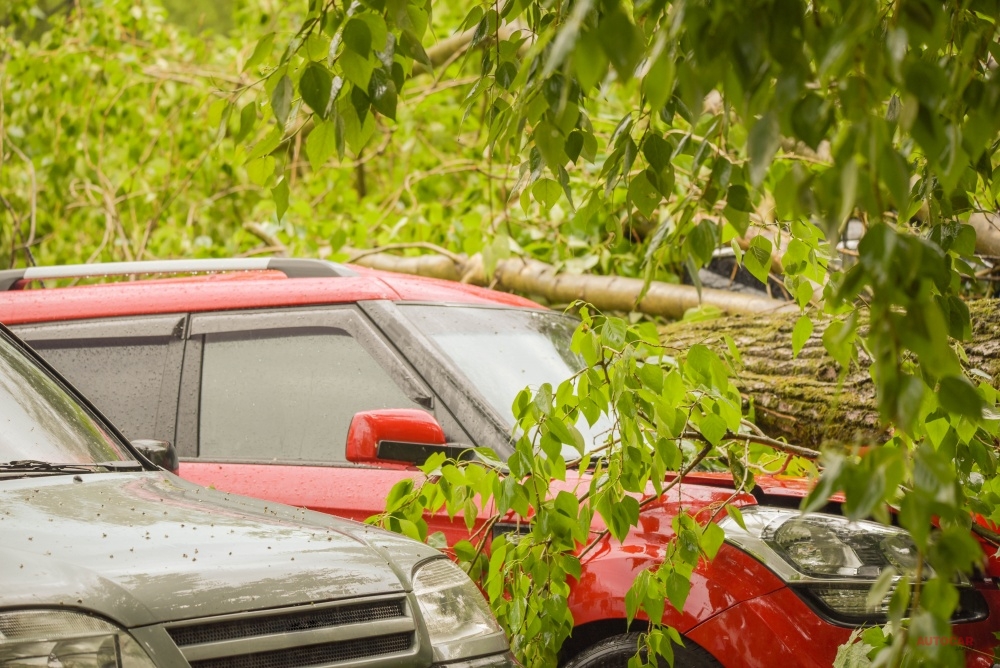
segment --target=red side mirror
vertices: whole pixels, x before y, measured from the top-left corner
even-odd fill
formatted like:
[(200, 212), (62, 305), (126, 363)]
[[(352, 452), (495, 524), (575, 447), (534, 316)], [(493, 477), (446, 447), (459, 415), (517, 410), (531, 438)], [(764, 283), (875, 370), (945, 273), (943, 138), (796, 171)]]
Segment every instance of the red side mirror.
[(427, 412), (416, 409), (388, 409), (360, 412), (353, 417), (347, 437), (346, 456), (348, 461), (356, 463), (399, 463), (410, 464), (423, 463), (432, 452), (448, 452), (444, 432), (437, 420)]

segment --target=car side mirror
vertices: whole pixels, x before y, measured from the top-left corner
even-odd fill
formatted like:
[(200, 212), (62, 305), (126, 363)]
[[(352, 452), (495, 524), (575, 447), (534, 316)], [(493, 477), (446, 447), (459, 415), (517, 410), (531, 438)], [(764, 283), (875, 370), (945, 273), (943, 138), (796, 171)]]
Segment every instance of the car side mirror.
[(130, 441), (131, 445), (137, 450), (147, 459), (154, 464), (176, 475), (179, 469), (179, 462), (177, 452), (171, 441), (151, 439), (138, 439)]
[(447, 444), (442, 427), (432, 414), (417, 409), (388, 409), (359, 412), (354, 415), (348, 433), (346, 447), (346, 457), (349, 462), (371, 464), (380, 463), (423, 464), (433, 453), (442, 452), (450, 456), (456, 456), (464, 449)]

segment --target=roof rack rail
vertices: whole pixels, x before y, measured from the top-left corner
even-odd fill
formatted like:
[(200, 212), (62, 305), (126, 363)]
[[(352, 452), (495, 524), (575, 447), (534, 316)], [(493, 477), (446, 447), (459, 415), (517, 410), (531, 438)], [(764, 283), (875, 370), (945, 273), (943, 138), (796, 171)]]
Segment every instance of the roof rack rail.
[(21, 281), (120, 275), (183, 273), (205, 273), (231, 271), (254, 271), (277, 270), (292, 278), (350, 277), (359, 275), (346, 266), (318, 259), (302, 258), (235, 258), (227, 259), (161, 260), (48, 266), (13, 269), (0, 271), (0, 291), (12, 290)]

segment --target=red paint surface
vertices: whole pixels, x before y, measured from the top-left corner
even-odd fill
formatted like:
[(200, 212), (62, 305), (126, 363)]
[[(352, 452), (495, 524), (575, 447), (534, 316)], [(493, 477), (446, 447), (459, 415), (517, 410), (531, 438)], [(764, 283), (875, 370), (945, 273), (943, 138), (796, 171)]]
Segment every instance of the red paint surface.
[(330, 304), (379, 299), (442, 302), (541, 308), (538, 304), (517, 296), (459, 283), (418, 277), (410, 277), (353, 267), (360, 273), (358, 277), (287, 279), (279, 272), (237, 272), (204, 276), (109, 283), (50, 289), (12, 290), (0, 293), (0, 321), (7, 325), (134, 315), (191, 312)]
[[(382, 440), (423, 444), (442, 445), (446, 443), (444, 432), (435, 418), (427, 412), (416, 409), (387, 409), (359, 412), (354, 415), (346, 438), (346, 456), (349, 461), (356, 463), (379, 463), (377, 452), (378, 443)], [(406, 462), (397, 462), (405, 466)]]
[[(801, 668), (827, 668), (832, 665), (839, 646), (848, 640), (852, 629), (838, 626), (823, 621), (786, 586), (769, 593), (740, 603), (687, 632), (687, 637), (709, 651), (729, 668), (771, 668), (775, 666), (795, 666)], [(999, 629), (994, 616), (980, 622), (955, 625), (952, 631), (957, 638), (972, 638), (972, 645), (966, 652), (966, 665), (970, 668), (988, 668), (993, 665), (990, 657), (997, 641), (993, 634)], [(1000, 592), (984, 592), (991, 610), (1000, 610)]]

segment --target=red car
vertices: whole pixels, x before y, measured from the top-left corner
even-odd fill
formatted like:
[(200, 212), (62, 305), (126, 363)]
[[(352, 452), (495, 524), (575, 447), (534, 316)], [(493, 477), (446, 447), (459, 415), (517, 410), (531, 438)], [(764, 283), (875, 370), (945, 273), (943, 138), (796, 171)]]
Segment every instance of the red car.
[[(132, 438), (172, 441), (180, 458), (179, 475), (203, 485), (361, 520), (383, 510), (388, 491), (431, 452), (457, 444), (487, 445), (502, 455), (510, 452), (511, 400), (524, 386), (561, 381), (583, 366), (568, 344), (576, 321), (519, 297), (459, 284), (301, 259), (171, 261), (20, 269), (0, 272), (0, 320), (24, 338)], [(676, 666), (829, 666), (855, 627), (882, 623), (885, 611), (866, 608), (867, 589), (885, 565), (906, 569), (912, 545), (900, 530), (867, 522), (850, 523), (835, 514), (800, 515), (794, 510), (807, 489), (800, 479), (761, 479), (755, 494), (741, 499), (747, 531), (724, 519), (728, 539), (715, 560), (696, 570), (683, 614), (668, 606), (664, 619), (683, 635), (686, 647), (677, 654)], [(577, 628), (563, 650), (564, 663), (580, 666), (624, 665), (637, 646), (626, 620), (624, 596), (637, 573), (660, 559), (680, 502), (690, 513), (724, 502), (733, 492), (729, 475), (698, 474), (643, 512), (638, 527), (622, 546), (609, 538), (586, 557), (569, 601)], [(930, 640), (966, 646), (967, 665), (989, 667), (1000, 624), (1000, 591), (992, 571), (964, 587), (951, 638)], [(185, 274), (223, 273), (40, 290), (21, 289), (34, 280), (117, 274)], [(469, 535), (463, 524), (441, 515), (429, 522), (454, 542)]]

